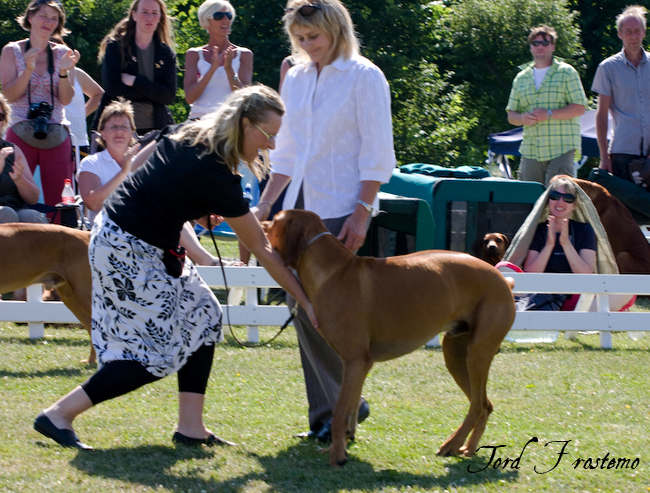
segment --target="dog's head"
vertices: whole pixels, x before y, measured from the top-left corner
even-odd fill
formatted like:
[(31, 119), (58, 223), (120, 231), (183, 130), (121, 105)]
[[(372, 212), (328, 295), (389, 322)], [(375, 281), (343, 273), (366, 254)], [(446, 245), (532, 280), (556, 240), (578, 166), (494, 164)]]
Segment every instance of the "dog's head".
[(474, 255), (484, 260), (492, 265), (496, 265), (503, 257), (510, 244), (510, 241), (507, 236), (501, 233), (489, 233), (476, 240), (473, 246)]
[(321, 219), (313, 212), (301, 210), (284, 210), (275, 215), (272, 221), (264, 221), (262, 224), (264, 231), (275, 251), (276, 250), (287, 266), (296, 268), (296, 264), (301, 254), (307, 247), (310, 239), (323, 232), (328, 231)]

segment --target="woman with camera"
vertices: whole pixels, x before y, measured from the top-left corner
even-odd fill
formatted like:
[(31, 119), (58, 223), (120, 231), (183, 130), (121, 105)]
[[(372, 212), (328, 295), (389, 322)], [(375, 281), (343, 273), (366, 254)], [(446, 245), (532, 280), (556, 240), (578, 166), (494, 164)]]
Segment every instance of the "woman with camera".
[(135, 113), (136, 132), (141, 136), (152, 130), (157, 130), (173, 123), (172, 115), (166, 105), (174, 103), (177, 85), (176, 55), (172, 48), (172, 29), (165, 2), (161, 0), (133, 0), (127, 16), (119, 22), (101, 43), (98, 59), (102, 64), (102, 85), (105, 91), (91, 128), (96, 129), (101, 115), (105, 107), (120, 96), (132, 103)]
[(24, 14), (16, 20), (29, 34), (29, 38), (5, 45), (0, 56), (0, 80), (3, 92), (11, 107), (11, 118), (6, 140), (15, 144), (24, 154), (32, 174), (39, 165), (41, 181), (45, 203), (53, 206), (59, 202), (65, 179), (73, 176), (73, 163), (71, 155), (71, 142), (65, 125), (63, 107), (70, 102), (74, 94), (74, 67), (77, 61), (73, 52), (62, 43), (62, 38), (68, 31), (64, 29), (65, 14), (60, 0), (31, 0)]

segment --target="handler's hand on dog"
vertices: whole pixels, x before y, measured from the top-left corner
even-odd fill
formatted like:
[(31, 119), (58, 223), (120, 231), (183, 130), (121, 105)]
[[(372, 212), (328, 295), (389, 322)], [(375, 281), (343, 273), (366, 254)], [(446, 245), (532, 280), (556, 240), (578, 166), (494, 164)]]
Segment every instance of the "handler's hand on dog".
[(366, 219), (361, 217), (355, 212), (345, 221), (339, 234), (337, 237), (350, 251), (355, 252), (364, 244), (366, 235)]

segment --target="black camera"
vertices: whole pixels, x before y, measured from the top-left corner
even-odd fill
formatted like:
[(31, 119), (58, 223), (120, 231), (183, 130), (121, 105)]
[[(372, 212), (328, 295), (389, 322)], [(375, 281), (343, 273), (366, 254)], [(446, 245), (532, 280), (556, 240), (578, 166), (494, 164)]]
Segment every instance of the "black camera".
[(34, 121), (34, 138), (41, 140), (47, 139), (48, 133), (48, 123), (52, 114), (53, 108), (51, 105), (44, 101), (40, 103), (34, 103), (30, 105), (30, 110), (28, 116), (29, 119)]

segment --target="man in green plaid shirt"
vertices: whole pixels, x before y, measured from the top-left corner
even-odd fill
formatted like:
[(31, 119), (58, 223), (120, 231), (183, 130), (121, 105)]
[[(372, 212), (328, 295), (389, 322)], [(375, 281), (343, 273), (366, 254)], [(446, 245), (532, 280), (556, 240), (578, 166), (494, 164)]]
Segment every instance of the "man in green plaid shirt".
[(520, 180), (537, 181), (547, 186), (551, 178), (558, 174), (574, 175), (573, 164), (576, 149), (581, 150), (580, 117), (585, 111), (588, 102), (579, 75), (573, 67), (553, 56), (557, 34), (553, 28), (546, 26), (532, 28), (528, 38), (533, 61), (521, 67), (521, 71), (514, 80), (507, 107), (508, 120), (511, 124), (524, 127), (523, 141), (521, 145)]

